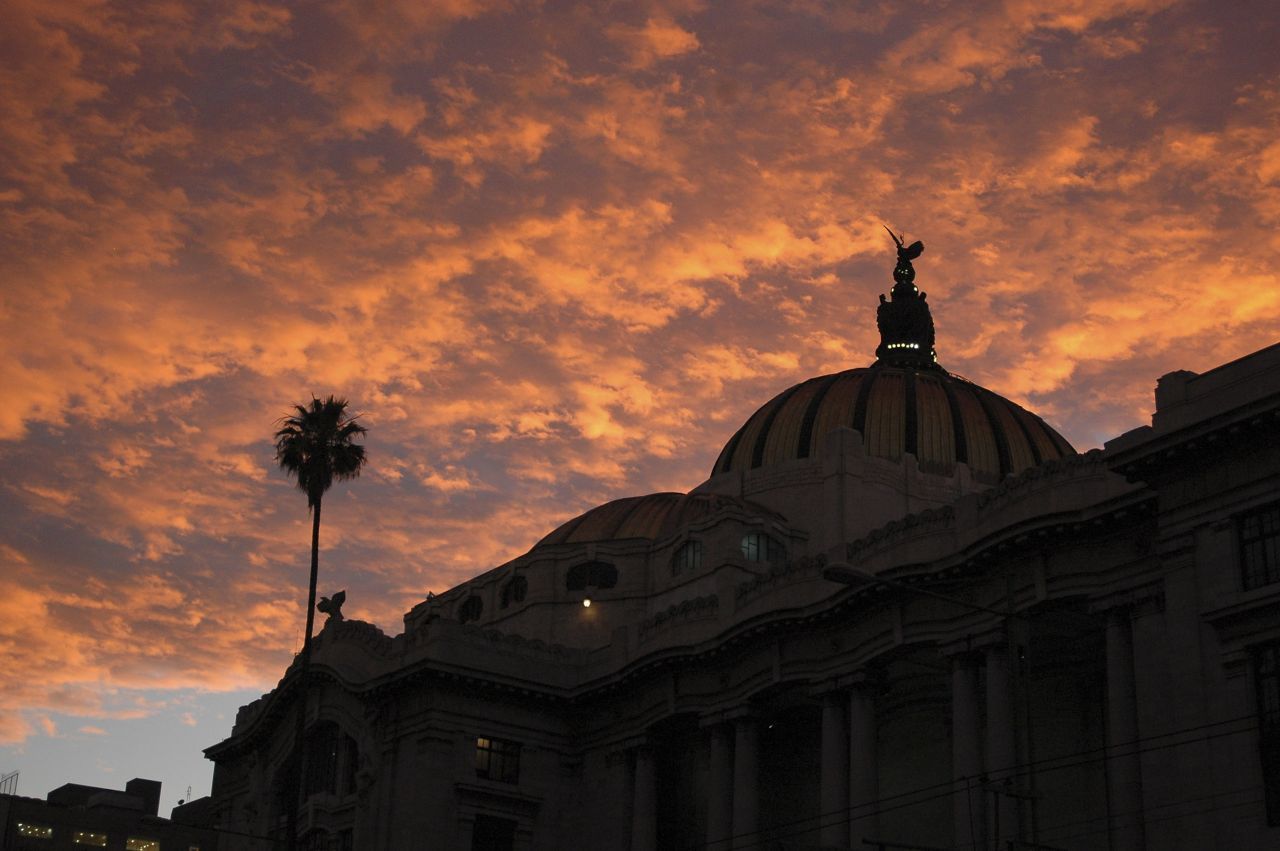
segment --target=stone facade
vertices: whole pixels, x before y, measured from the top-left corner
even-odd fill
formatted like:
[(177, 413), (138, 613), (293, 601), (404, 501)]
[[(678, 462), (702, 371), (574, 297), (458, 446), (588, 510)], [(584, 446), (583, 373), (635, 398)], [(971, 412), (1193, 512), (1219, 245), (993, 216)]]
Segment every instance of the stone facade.
[[(1200, 375), (1179, 372), (1160, 379), (1154, 421), (1091, 452), (1047, 459), (991, 486), (957, 462), (946, 473), (922, 470), (910, 452), (893, 459), (869, 455), (860, 432), (842, 426), (815, 437), (816, 452), (714, 476), (687, 496), (662, 495), (605, 506), (552, 534), (528, 553), (413, 607), (395, 638), (361, 622), (331, 620), (317, 637), (306, 714), (309, 729), (302, 783), (289, 771), (299, 680), (292, 667), (273, 691), (240, 711), (230, 737), (206, 751), (216, 764), (212, 806), (218, 826), (244, 834), (281, 837), (293, 789), (305, 788), (296, 828), (311, 847), (400, 851), (423, 848), (605, 849), (864, 848), (871, 839), (891, 848), (1228, 849), (1280, 847), (1280, 555), (1280, 345)], [(831, 581), (842, 568), (875, 578), (852, 585)], [(268, 842), (224, 836), (235, 847), (266, 849)]]

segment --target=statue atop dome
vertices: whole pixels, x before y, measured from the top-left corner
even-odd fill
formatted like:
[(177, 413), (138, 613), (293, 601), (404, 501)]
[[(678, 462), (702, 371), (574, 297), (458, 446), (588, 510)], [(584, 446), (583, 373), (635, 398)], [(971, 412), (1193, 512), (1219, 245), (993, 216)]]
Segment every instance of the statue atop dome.
[(915, 272), (911, 262), (923, 253), (924, 247), (922, 241), (917, 241), (908, 246), (904, 246), (904, 238), (899, 235), (895, 235), (892, 230), (884, 226), (897, 246), (897, 262), (893, 275), (896, 284), (910, 284), (914, 282)]
[(914, 284), (915, 272), (912, 262), (923, 253), (924, 245), (920, 240), (906, 246), (904, 238), (885, 226), (897, 247), (897, 260), (893, 273), (895, 283), (890, 293), (890, 301), (881, 293), (877, 316), (877, 324), (881, 334), (881, 341), (876, 351), (879, 361), (896, 365), (935, 366), (936, 362), (934, 325), (926, 297)]

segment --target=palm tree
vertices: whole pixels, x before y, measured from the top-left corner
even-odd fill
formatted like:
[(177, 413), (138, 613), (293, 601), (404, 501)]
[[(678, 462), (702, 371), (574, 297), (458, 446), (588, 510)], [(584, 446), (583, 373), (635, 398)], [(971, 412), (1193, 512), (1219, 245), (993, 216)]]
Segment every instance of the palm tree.
[[(366, 460), (364, 447), (353, 441), (367, 430), (346, 413), (348, 401), (331, 396), (323, 400), (313, 398), (309, 406), (295, 405), (295, 413), (280, 420), (280, 428), (275, 435), (276, 459), (282, 469), (296, 478), (298, 487), (306, 493), (312, 517), (311, 559), (304, 639), (300, 657), (298, 714), (295, 741), (296, 756), (300, 759), (305, 722), (305, 707), (317, 589), (319, 538), (322, 498), (333, 482), (357, 477)], [(296, 805), (302, 791), (299, 787), (290, 811), (288, 847), (295, 848), (296, 836), (294, 824)], [(295, 763), (299, 785), (302, 774)]]
[(281, 419), (281, 427), (276, 433), (276, 459), (282, 469), (297, 479), (297, 486), (306, 493), (312, 516), (312, 540), (306, 628), (303, 647), (304, 660), (309, 657), (317, 588), (319, 536), (322, 498), (333, 482), (355, 478), (366, 461), (364, 447), (352, 441), (368, 431), (346, 412), (348, 401), (331, 396), (323, 400), (313, 398), (309, 406), (295, 405), (296, 413)]

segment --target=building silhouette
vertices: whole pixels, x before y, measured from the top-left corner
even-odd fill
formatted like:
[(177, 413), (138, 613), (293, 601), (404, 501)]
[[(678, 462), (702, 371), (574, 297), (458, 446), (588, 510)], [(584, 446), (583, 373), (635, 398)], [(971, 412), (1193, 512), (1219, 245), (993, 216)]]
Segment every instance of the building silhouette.
[(66, 849), (102, 848), (115, 851), (218, 851), (218, 833), (213, 830), (158, 816), (161, 788), (161, 781), (133, 778), (122, 791), (68, 782), (49, 793), (42, 799), (0, 793), (0, 848), (16, 851), (60, 851)]
[[(1259, 849), (1280, 846), (1280, 345), (1200, 374), (1174, 371), (1158, 380), (1153, 422), (1081, 455), (1037, 415), (937, 365), (931, 310), (900, 240), (894, 288), (878, 309), (881, 342), (874, 364), (804, 381), (763, 404), (727, 442), (707, 480), (689, 492), (626, 497), (595, 508), (553, 530), (525, 554), (413, 607), (396, 637), (332, 611), (314, 646), (301, 762), (291, 761), (299, 679), (296, 662), (273, 691), (240, 710), (230, 737), (205, 751), (216, 764), (210, 813), (219, 828), (281, 839), (292, 824), (305, 849), (805, 849), (830, 848)], [(230, 847), (275, 847), (242, 837)]]

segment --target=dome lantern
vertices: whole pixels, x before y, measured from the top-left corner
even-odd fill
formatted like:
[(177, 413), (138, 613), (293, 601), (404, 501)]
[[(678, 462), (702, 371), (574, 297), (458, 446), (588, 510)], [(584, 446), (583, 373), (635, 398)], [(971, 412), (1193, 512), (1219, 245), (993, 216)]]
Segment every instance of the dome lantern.
[(923, 242), (917, 241), (906, 247), (903, 238), (886, 227), (897, 246), (897, 260), (893, 273), (895, 283), (890, 293), (890, 301), (881, 293), (877, 316), (877, 323), (881, 336), (881, 341), (875, 352), (879, 363), (897, 366), (936, 367), (935, 334), (931, 312), (926, 300), (926, 293), (920, 291), (914, 283), (915, 273), (912, 263), (924, 250)]

